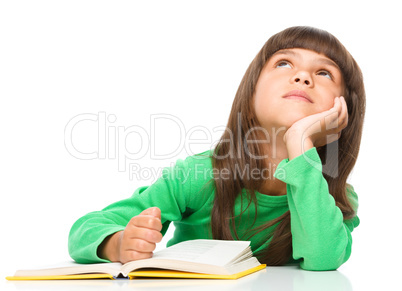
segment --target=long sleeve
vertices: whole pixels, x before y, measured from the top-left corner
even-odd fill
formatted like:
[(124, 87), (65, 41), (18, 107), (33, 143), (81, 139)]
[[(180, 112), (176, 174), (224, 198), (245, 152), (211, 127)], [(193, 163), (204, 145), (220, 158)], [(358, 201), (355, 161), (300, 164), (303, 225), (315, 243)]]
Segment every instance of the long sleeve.
[[(300, 267), (307, 270), (335, 270), (350, 258), (351, 252), (352, 240), (351, 233), (354, 228), (358, 226), (360, 219), (356, 216), (349, 220), (344, 220), (341, 210), (336, 206), (334, 198), (330, 195), (327, 182), (323, 176), (321, 161), (315, 147), (311, 148), (303, 154), (291, 160), (285, 159), (279, 164), (275, 173), (275, 177), (287, 183), (287, 189), (288, 203), (291, 219), (291, 227), (293, 251), (293, 258), (297, 260), (301, 259)], [(348, 197), (357, 211), (357, 197), (352, 187), (347, 188)]]
[(176, 221), (181, 219), (182, 215), (185, 211), (188, 203), (187, 199), (190, 195), (190, 169), (187, 165), (187, 161), (178, 160), (175, 167), (164, 169), (161, 177), (152, 185), (138, 188), (131, 197), (117, 202), (110, 205), (101, 211), (97, 211), (89, 213), (77, 220), (72, 227), (70, 231), (68, 244), (70, 256), (77, 262), (82, 263), (109, 262), (102, 259), (97, 256), (97, 248), (106, 237), (118, 231), (123, 230), (132, 217), (137, 215), (147, 208), (156, 206), (161, 209), (163, 227), (161, 233), (165, 233), (171, 221)]

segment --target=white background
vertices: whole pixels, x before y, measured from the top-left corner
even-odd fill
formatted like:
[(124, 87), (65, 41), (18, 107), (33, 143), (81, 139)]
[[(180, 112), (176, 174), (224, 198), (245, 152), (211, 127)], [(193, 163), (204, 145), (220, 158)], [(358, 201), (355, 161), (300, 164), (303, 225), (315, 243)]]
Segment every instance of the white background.
[[(211, 1), (2, 1), (0, 5), (0, 117), (1, 139), (0, 145), (1, 245), (0, 284), (5, 284), (4, 277), (25, 266), (40, 265), (68, 260), (67, 243), (68, 233), (73, 222), (85, 213), (100, 209), (113, 202), (129, 196), (140, 186), (152, 183), (154, 177), (147, 177), (151, 169), (157, 171), (178, 159), (187, 156), (186, 148), (180, 145), (180, 131), (177, 123), (156, 124), (153, 150), (158, 154), (171, 153), (177, 148), (181, 151), (169, 159), (157, 160), (151, 158), (149, 140), (141, 140), (139, 135), (133, 134), (114, 143), (135, 152), (140, 150), (140, 145), (148, 147), (143, 157), (127, 161), (127, 170), (119, 169), (120, 161), (112, 156), (113, 148), (108, 148), (103, 158), (85, 160), (74, 157), (65, 147), (65, 128), (71, 119), (82, 114), (111, 116), (105, 127), (111, 133), (140, 126), (150, 135), (151, 114), (172, 114), (180, 120), (187, 134), (194, 126), (203, 126), (211, 131), (216, 127), (225, 125), (237, 87), (250, 62), (270, 36), (290, 26), (307, 25), (322, 28), (337, 36), (358, 62), (364, 74), (367, 97), (366, 121), (359, 159), (349, 180), (359, 195), (361, 224), (353, 233), (354, 242), (352, 258), (338, 270), (351, 280), (354, 290), (389, 284), (401, 258), (399, 241), (401, 190), (400, 185), (400, 137), (401, 73), (401, 21), (397, 1), (293, 1)], [(98, 128), (96, 122), (86, 121), (78, 124), (73, 130), (72, 141), (76, 148), (86, 153), (98, 151)], [(144, 177), (132, 178), (128, 169), (131, 163), (146, 169)], [(210, 149), (210, 143), (188, 147), (195, 153)], [(113, 133), (105, 139), (113, 145)], [(220, 134), (214, 134), (211, 141), (216, 141)], [(116, 155), (125, 153), (116, 149)]]

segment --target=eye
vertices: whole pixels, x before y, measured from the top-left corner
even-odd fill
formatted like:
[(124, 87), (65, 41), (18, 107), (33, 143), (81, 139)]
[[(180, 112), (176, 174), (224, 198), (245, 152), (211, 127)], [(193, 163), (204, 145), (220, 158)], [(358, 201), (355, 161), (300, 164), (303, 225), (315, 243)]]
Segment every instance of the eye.
[(333, 79), (333, 78), (332, 74), (328, 71), (324, 70), (320, 71), (317, 73), (317, 74), (321, 76), (323, 76), (331, 80)]
[(277, 68), (291, 68), (291, 66), (289, 62), (285, 60), (280, 60), (282, 61), (277, 62), (275, 66)]

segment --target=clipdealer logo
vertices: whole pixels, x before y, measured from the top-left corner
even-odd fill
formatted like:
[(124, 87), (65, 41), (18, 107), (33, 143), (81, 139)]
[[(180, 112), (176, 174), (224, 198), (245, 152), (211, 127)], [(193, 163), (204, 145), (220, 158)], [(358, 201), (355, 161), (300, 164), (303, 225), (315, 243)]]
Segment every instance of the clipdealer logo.
[[(135, 179), (154, 179), (162, 174), (162, 168), (158, 169), (143, 167), (138, 163), (129, 161), (138, 161), (147, 155), (154, 160), (162, 160), (171, 159), (178, 156), (184, 149), (188, 155), (193, 155), (199, 152), (193, 152), (194, 145), (205, 145), (205, 150), (209, 148), (213, 142), (213, 134), (220, 136), (225, 129), (225, 126), (218, 126), (211, 130), (202, 126), (197, 126), (187, 129), (184, 124), (178, 117), (168, 114), (156, 114), (150, 115), (150, 121), (148, 130), (139, 125), (121, 126), (116, 124), (117, 119), (116, 115), (103, 112), (95, 113), (85, 113), (79, 114), (70, 119), (65, 127), (64, 134), (64, 141), (65, 147), (68, 153), (75, 158), (82, 160), (106, 159), (111, 160), (117, 160), (118, 172), (124, 172), (129, 171), (130, 180)], [(169, 124), (169, 127), (179, 132), (179, 136), (177, 140), (174, 144), (175, 148), (167, 153), (163, 153), (157, 152), (156, 145), (156, 133), (159, 128), (163, 128), (162, 124)], [(79, 141), (74, 139), (74, 132), (90, 124), (92, 130), (96, 127), (97, 135), (97, 146), (90, 150), (78, 147)], [(135, 151), (130, 147), (129, 142), (130, 138), (135, 140)], [(200, 134), (205, 138), (199, 138)]]
[[(139, 125), (122, 126), (116, 125), (117, 117), (113, 114), (107, 114), (103, 111), (96, 113), (84, 113), (76, 115), (67, 122), (64, 132), (64, 140), (65, 148), (71, 156), (81, 160), (105, 159), (117, 161), (118, 172), (124, 172), (128, 171), (130, 180), (155, 180), (163, 174), (163, 168), (143, 167), (138, 161), (148, 155), (153, 160), (163, 160), (175, 158), (185, 149), (187, 155), (194, 155), (200, 152), (193, 150), (194, 145), (204, 145), (204, 150), (213, 149), (225, 130), (229, 133), (230, 138), (223, 141), (229, 143), (240, 142), (235, 140), (233, 132), (224, 126), (218, 126), (211, 129), (199, 125), (186, 129), (185, 125), (178, 117), (168, 114), (154, 114), (150, 115), (149, 131)], [(286, 128), (273, 128), (270, 135), (263, 127), (253, 127), (244, 135), (245, 152), (253, 159), (267, 158), (267, 156), (255, 156), (247, 149), (250, 143), (263, 143), (270, 144), (272, 158), (276, 158), (277, 153), (276, 148), (279, 134), (285, 132)], [(174, 139), (176, 147), (170, 153), (156, 153), (156, 133), (158, 126), (169, 123), (170, 128), (174, 127), (179, 130), (179, 137)], [(89, 151), (85, 151), (74, 142), (74, 131), (78, 128), (89, 124), (97, 130), (97, 146)], [(327, 161), (319, 161), (313, 159), (303, 151), (302, 157), (314, 168), (335, 178), (338, 174), (338, 164), (329, 168)], [(338, 141), (327, 144), (327, 160), (331, 157), (332, 161), (338, 161)], [(254, 140), (250, 138), (254, 131), (260, 131), (265, 138)], [(137, 151), (133, 151), (128, 142), (130, 138), (135, 140)], [(230, 150), (226, 156), (214, 158), (225, 158), (241, 154)], [(238, 121), (237, 130), (241, 131), (241, 113), (238, 113)], [(201, 133), (204, 138), (193, 138)], [(260, 175), (266, 175), (263, 168)], [(302, 135), (303, 140), (309, 137)], [(175, 164), (171, 163), (171, 167)]]

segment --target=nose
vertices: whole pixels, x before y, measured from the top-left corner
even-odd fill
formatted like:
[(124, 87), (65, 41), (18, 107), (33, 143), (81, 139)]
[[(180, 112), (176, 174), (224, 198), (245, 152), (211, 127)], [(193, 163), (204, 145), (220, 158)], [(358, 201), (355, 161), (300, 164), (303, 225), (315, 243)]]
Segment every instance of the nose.
[(312, 83), (312, 79), (309, 73), (302, 71), (300, 71), (296, 73), (296, 74), (293, 78), (293, 82), (298, 84), (303, 85), (312, 86), (313, 82)]

